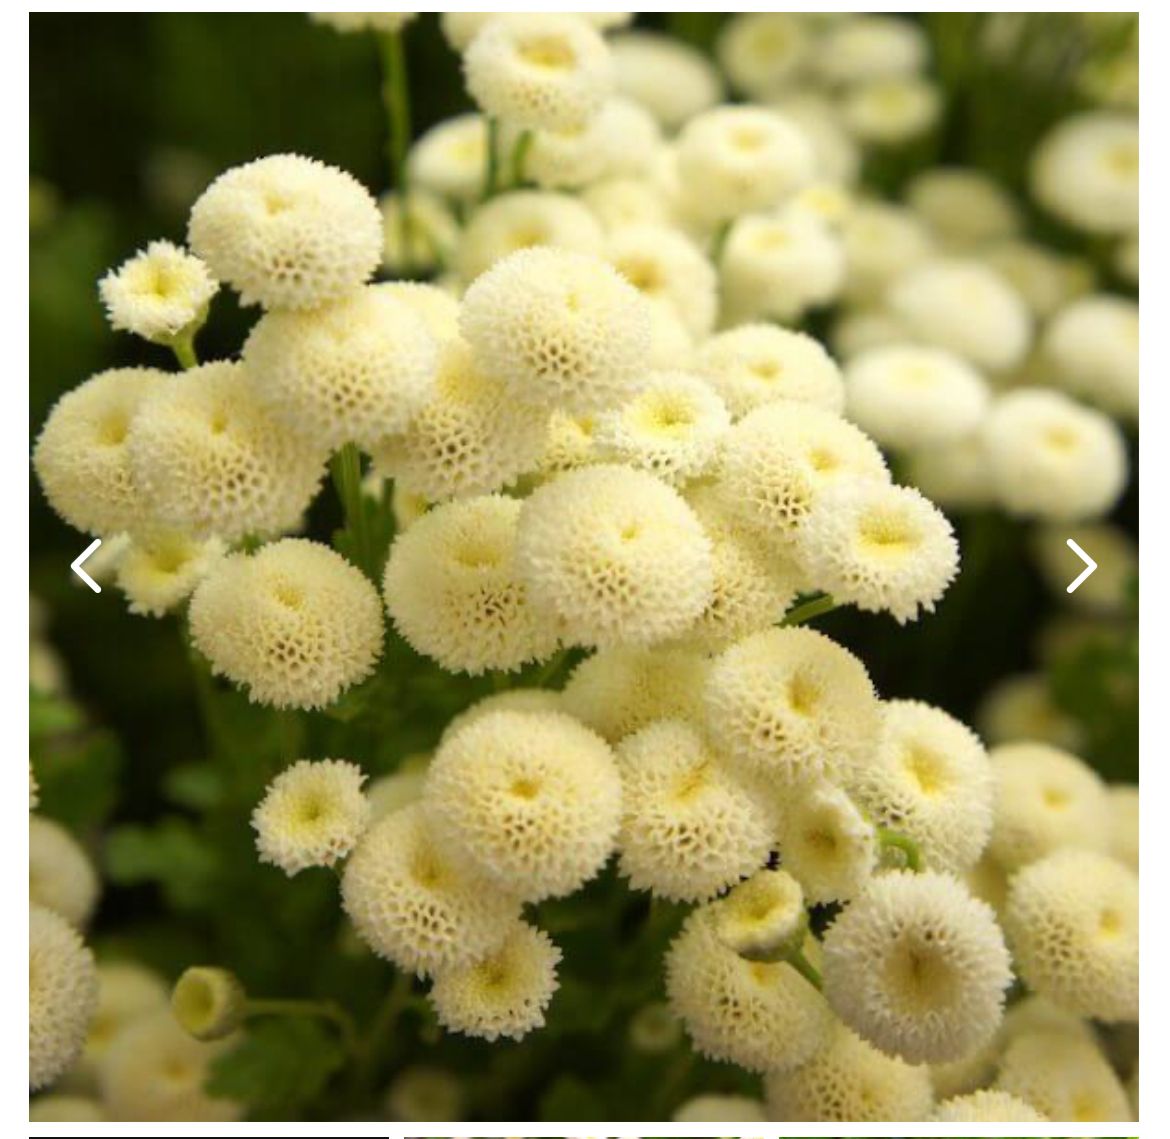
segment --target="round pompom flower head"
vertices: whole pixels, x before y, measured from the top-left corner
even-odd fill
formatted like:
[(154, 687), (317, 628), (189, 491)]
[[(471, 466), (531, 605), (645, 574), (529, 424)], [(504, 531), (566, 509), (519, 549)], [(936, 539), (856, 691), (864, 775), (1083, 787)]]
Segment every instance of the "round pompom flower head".
[(534, 492), (526, 501), (520, 518), (516, 556), (534, 602), (560, 622), (565, 642), (586, 645), (649, 645), (681, 634), (707, 608), (714, 578), (711, 545), (696, 515), (677, 492), (649, 474), (626, 467), (603, 465), (567, 472)]
[(848, 765), (865, 761), (880, 725), (880, 707), (866, 668), (856, 657), (821, 633), (805, 628), (777, 628), (750, 635), (724, 651), (714, 660), (704, 688), (707, 728), (747, 769), (789, 780), (816, 777), (830, 764)]
[(989, 394), (985, 379), (961, 358), (942, 350), (910, 345), (894, 345), (864, 350), (849, 361), (845, 375), (849, 418), (885, 446), (901, 449), (937, 446), (951, 443), (971, 434), (977, 428), (987, 408)]
[(709, 1059), (733, 1063), (752, 1072), (791, 1070), (808, 1061), (830, 1041), (834, 1020), (822, 994), (788, 963), (749, 961), (724, 944), (717, 933), (712, 906), (694, 910), (668, 949), (665, 962), (667, 996), (672, 1009), (683, 1022), (696, 1051)]
[(453, 1121), (464, 1118), (466, 1093), (464, 1081), (454, 1073), (445, 1069), (423, 1065), (412, 1065), (401, 1070), (392, 1080), (383, 1101), (391, 1119), (397, 1121)]
[(517, 525), (522, 508), (522, 501), (499, 494), (437, 505), (395, 540), (385, 569), (384, 592), (387, 609), (399, 633), (417, 651), (434, 659), (446, 669), (477, 675), (489, 669), (514, 670), (531, 661), (546, 658), (555, 651), (558, 641), (556, 626), (530, 604), (527, 589), (518, 572), (515, 555)]
[(383, 241), (382, 217), (375, 200), (359, 182), (344, 171), (298, 155), (284, 154), (264, 158), (228, 170), (213, 182), (192, 207), (188, 233), (190, 245), (217, 278), (238, 290), (243, 305), (259, 303), (268, 308), (309, 309), (339, 298), (367, 281), (381, 261)]
[(1045, 358), (1052, 363), (1061, 386), (1118, 415), (1135, 418), (1138, 412), (1139, 376), (1139, 316), (1137, 302), (1106, 294), (1096, 294), (1074, 300), (1055, 314), (1045, 329), (1041, 348)]
[(422, 802), (412, 803), (383, 818), (365, 832), (353, 854), (347, 859), (342, 878), (342, 905), (360, 937), (376, 954), (420, 975), (471, 964), (502, 944), (519, 916), (520, 902), (499, 888), (446, 841), (436, 838)]
[(196, 646), (208, 659), (214, 672), (246, 687), (250, 700), (280, 708), (321, 708), (334, 701), (344, 689), (368, 676), (381, 653), (383, 636), (382, 607), (376, 589), (358, 569), (329, 547), (301, 539), (287, 539), (262, 547), (255, 555), (235, 554), (223, 560), (197, 588), (190, 605), (191, 634)]
[(1020, 974), (1030, 988), (1080, 1015), (1106, 1021), (1137, 1021), (1138, 1012), (1138, 877), (1119, 861), (1093, 851), (1061, 849), (1020, 869), (1010, 880), (1004, 924)]
[(870, 14), (855, 14), (833, 24), (817, 45), (814, 62), (819, 75), (831, 85), (846, 85), (916, 73), (925, 67), (929, 54), (929, 40), (919, 25), (900, 17)]
[(133, 419), (144, 401), (162, 386), (176, 381), (174, 376), (155, 369), (126, 368), (101, 372), (61, 397), (52, 408), (34, 448), (33, 464), (49, 504), (63, 520), (81, 531), (108, 536), (132, 529), (142, 521), (143, 503), (130, 463), (128, 439)]
[(1002, 1018), (1004, 995), (1012, 980), (1009, 955), (991, 907), (968, 894), (955, 878), (933, 872), (896, 871), (880, 875), (835, 919), (824, 938), (824, 984), (827, 1001), (849, 1026), (877, 1047), (914, 1063), (951, 1061), (969, 1054), (991, 1039)]
[(326, 759), (321, 761), (299, 760), (279, 774), (269, 785), (264, 797), (253, 813), (251, 821), (261, 862), (275, 865), (291, 876), (310, 866), (332, 866), (353, 849), (369, 821), (370, 805), (362, 791), (365, 776), (357, 765), (344, 760)]
[(648, 650), (619, 646), (599, 651), (584, 659), (572, 672), (562, 693), (565, 710), (615, 744), (631, 733), (658, 719), (692, 720), (700, 713), (702, 690), (709, 663), (702, 653), (673, 648)]
[(949, 1099), (939, 1105), (929, 1120), (933, 1122), (956, 1123), (980, 1122), (1043, 1123), (1049, 1120), (1025, 1101), (1006, 1092), (985, 1089)]
[(117, 585), (126, 594), (129, 612), (158, 618), (177, 607), (226, 553), (225, 543), (214, 537), (202, 541), (168, 531), (147, 532), (134, 538), (119, 559), (115, 574)]
[(599, 416), (595, 437), (598, 451), (605, 458), (648, 471), (670, 484), (678, 486), (705, 473), (714, 460), (722, 436), (730, 425), (730, 417), (721, 399), (703, 379), (686, 372), (657, 372), (651, 374), (640, 384), (638, 392), (619, 408)]
[(96, 1007), (98, 986), (92, 953), (83, 945), (79, 935), (63, 916), (33, 903), (29, 911), (29, 1085), (35, 1090), (45, 1087), (70, 1068), (82, 1049), (89, 1024)]
[(423, 799), (441, 837), (462, 851), (503, 889), (529, 901), (568, 894), (597, 873), (613, 851), (621, 814), (621, 783), (611, 750), (601, 737), (562, 712), (491, 711), (461, 726), (443, 740), (428, 770)]
[(725, 402), (733, 418), (739, 419), (760, 406), (782, 399), (811, 404), (837, 414), (844, 410), (844, 389), (840, 369), (820, 343), (811, 336), (768, 324), (746, 324), (717, 334), (699, 346), (694, 369), (708, 381)]
[(923, 135), (932, 128), (939, 119), (943, 104), (940, 88), (935, 82), (918, 76), (894, 76), (856, 85), (843, 95), (841, 103), (841, 123), (858, 142), (875, 146), (897, 146)]
[(994, 775), (996, 794), (990, 852), (1006, 871), (1016, 870), (1064, 846), (1104, 850), (1109, 839), (1102, 826), (1108, 812), (1107, 790), (1095, 771), (1076, 756), (1046, 744), (1025, 742), (998, 746), (989, 753)]
[(634, 889), (648, 889), (656, 896), (678, 901), (704, 900), (758, 868), (767, 858), (771, 842), (766, 817), (746, 787), (741, 784), (693, 726), (678, 720), (659, 720), (624, 738), (616, 751), (622, 783), (622, 825), (618, 840), (621, 870)]
[(734, 87), (751, 98), (763, 100), (783, 89), (798, 76), (806, 65), (812, 43), (810, 36), (811, 28), (801, 14), (782, 12), (736, 13), (722, 28), (716, 42), (717, 56)]
[[(388, 465), (401, 485), (433, 502), (496, 491), (537, 466), (548, 435), (548, 413), (514, 401), (499, 378), (484, 371), (465, 342), (453, 338), (442, 345), (433, 389), (427, 401), (415, 412), (403, 433), (393, 438), (394, 458)], [(374, 450), (375, 461), (388, 448)]]
[(841, 482), (819, 494), (794, 540), (796, 556), (809, 578), (840, 602), (848, 602), (868, 612), (888, 612), (901, 624), (917, 619), (923, 611), (932, 612), (959, 570), (959, 549), (949, 520), (916, 489), (871, 480), (856, 479)]
[(781, 114), (761, 107), (727, 105), (705, 111), (688, 122), (681, 131), (677, 143), (678, 172), (687, 210), (712, 225), (743, 214), (778, 206), (782, 200), (814, 176), (814, 158), (811, 147), (798, 127)]
[(487, 143), (487, 126), (483, 115), (468, 113), (443, 120), (427, 130), (412, 145), (408, 158), (408, 168), (411, 185), (459, 202), (467, 202), (477, 198), (482, 191)]
[(736, 1122), (753, 1123), (766, 1121), (764, 1105), (759, 1101), (746, 1096), (713, 1094), (695, 1096), (686, 1101), (675, 1110), (671, 1120), (676, 1123), (731, 1123)]
[(468, 221), (455, 256), (455, 267), (462, 282), (469, 285), (498, 262), (518, 251), (539, 246), (545, 246), (600, 256), (604, 251), (604, 235), (600, 224), (585, 205), (572, 195), (543, 191), (515, 190), (494, 196), (478, 207)]
[(169, 344), (181, 334), (202, 324), (209, 304), (219, 287), (202, 261), (167, 241), (155, 241), (99, 281), (99, 293), (112, 328), (131, 332), (154, 342)]
[(293, 432), (271, 418), (247, 368), (242, 363), (219, 361), (190, 369), (154, 389), (133, 422), (127, 446), (134, 480), (153, 518), (167, 528), (198, 537), (214, 535), (230, 541), (248, 534), (272, 534), (295, 525), (314, 497), (324, 470), (325, 451), (318, 443)]
[(769, 1118), (793, 1121), (830, 1121), (841, 1122), (914, 1121), (924, 1119), (932, 1108), (933, 1099), (929, 1067), (911, 1065), (870, 1045), (838, 1021), (832, 1021), (831, 1038), (810, 1060), (794, 1070), (768, 1072), (764, 1085)]
[(737, 885), (724, 897), (711, 905), (716, 932), (722, 942), (747, 960), (774, 960), (788, 947), (800, 947), (807, 930), (807, 917), (802, 889), (798, 881), (785, 870), (763, 869)]
[(1091, 233), (1114, 234), (1138, 230), (1139, 180), (1139, 134), (1137, 117), (1109, 111), (1091, 111), (1073, 115), (1057, 124), (1040, 143), (1033, 154), (1030, 177), (1033, 194), (1046, 209), (1066, 223)]
[(1109, 513), (1125, 487), (1128, 469), (1124, 437), (1114, 421), (1102, 413), (1083, 406), (1060, 392), (1038, 388), (1020, 388), (995, 399), (981, 429), (980, 436), (995, 493), (1006, 510), (1015, 515), (1069, 521), (1095, 518)]
[(242, 351), (257, 395), (274, 418), (299, 434), (334, 449), (353, 441), (368, 449), (387, 435), (401, 432), (431, 392), (438, 349), (423, 320), (389, 292), (372, 285), (310, 312), (278, 311), (267, 313), (253, 328)]
[(800, 884), (808, 900), (814, 904), (847, 901), (863, 889), (877, 869), (879, 852), (877, 837), (871, 824), (844, 790), (824, 780), (792, 788), (770, 784), (763, 794), (774, 815), (776, 844), (784, 866)]
[(887, 299), (891, 311), (916, 338), (963, 357), (979, 368), (993, 373), (1011, 369), (1023, 360), (1032, 339), (1031, 317), (1020, 295), (996, 272), (979, 261), (941, 258), (908, 271), (892, 285)]
[(618, 90), (647, 108), (665, 129), (673, 131), (719, 101), (723, 94), (723, 83), (718, 70), (704, 53), (678, 39), (659, 33), (637, 30), (615, 36), (610, 42)]
[(57, 823), (36, 814), (29, 817), (29, 891), (30, 903), (52, 910), (78, 929), (85, 927), (97, 902), (100, 886), (97, 874), (88, 855), (67, 830)]
[(517, 1040), (544, 1024), (546, 1011), (559, 984), (555, 970), (562, 954), (545, 932), (518, 921), (514, 930), (500, 946), (478, 962), (441, 971), (436, 977), (429, 996), (439, 1023), (449, 1031), (493, 1041), (502, 1037)]
[(865, 761), (845, 774), (845, 782), (860, 805), (878, 824), (903, 832), (916, 842), (928, 867), (959, 875), (974, 867), (991, 834), (994, 800), (993, 770), (981, 742), (969, 728), (938, 708), (917, 701), (895, 700), (882, 705), (883, 723), (878, 746)]
[(468, 91), (485, 114), (525, 128), (550, 129), (581, 127), (598, 112), (614, 86), (613, 65), (603, 37), (580, 17), (558, 13), (517, 13), (499, 15), (485, 24), (468, 46), (463, 61)]
[(1050, 1120), (1123, 1122), (1134, 1118), (1126, 1091), (1113, 1066), (1094, 1039), (1083, 1030), (1047, 1028), (1022, 1032), (1010, 1041), (1000, 1057), (994, 1089), (1022, 1099)]
[(465, 295), (460, 325), (481, 366), (506, 380), (515, 399), (552, 410), (587, 413), (616, 405), (634, 390), (650, 347), (650, 321), (648, 301), (614, 269), (600, 259), (562, 249), (532, 248), (513, 253), (477, 279)]
[(724, 438), (717, 484), (730, 511), (767, 541), (791, 555), (791, 538), (807, 517), (817, 494), (838, 481), (854, 477), (888, 484), (889, 472), (878, 446), (857, 427), (831, 412), (807, 403), (778, 400), (756, 408), (731, 428)]

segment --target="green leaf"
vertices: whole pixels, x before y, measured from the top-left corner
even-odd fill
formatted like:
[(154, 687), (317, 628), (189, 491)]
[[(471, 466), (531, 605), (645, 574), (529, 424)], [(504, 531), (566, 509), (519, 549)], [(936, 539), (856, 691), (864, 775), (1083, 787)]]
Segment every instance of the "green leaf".
[(35, 740), (46, 736), (74, 731), (80, 728), (84, 721), (81, 710), (71, 701), (60, 696), (46, 693), (30, 687), (29, 696), (29, 737)]
[(541, 1098), (539, 1105), (539, 1120), (544, 1121), (587, 1121), (605, 1118), (606, 1110), (603, 1101), (584, 1081), (574, 1076), (559, 1076)]
[(208, 810), (220, 802), (224, 792), (222, 776), (212, 763), (197, 762), (180, 765), (168, 771), (164, 778), (164, 785), (167, 796), (176, 804), (196, 810)]
[(296, 1117), (322, 1092), (332, 1075), (342, 1067), (345, 1055), (334, 1031), (316, 1020), (302, 1017), (282, 1017), (263, 1021), (250, 1028), (237, 1046), (217, 1057), (212, 1063), (205, 1089), (211, 1094), (245, 1103), (252, 1118), (289, 1119)]
[(119, 775), (124, 764), (121, 744), (114, 735), (102, 729), (79, 733), (30, 739), (30, 752), (34, 772), (40, 788), (40, 810), (75, 831), (81, 832), (101, 826), (112, 813), (117, 801)]
[(155, 826), (124, 825), (111, 832), (105, 848), (105, 864), (108, 877), (116, 884), (131, 885), (153, 882), (160, 887), (171, 904), (178, 908), (201, 908), (213, 901), (216, 861), (213, 851), (200, 838), (191, 824), (183, 819), (171, 816)]

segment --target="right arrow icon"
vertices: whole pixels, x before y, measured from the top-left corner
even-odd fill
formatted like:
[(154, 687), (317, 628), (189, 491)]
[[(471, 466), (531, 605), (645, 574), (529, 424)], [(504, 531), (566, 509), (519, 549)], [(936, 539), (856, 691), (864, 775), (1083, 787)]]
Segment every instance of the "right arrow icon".
[(1076, 541), (1070, 538), (1066, 543), (1070, 549), (1074, 551), (1085, 564), (1085, 568), (1081, 572), (1067, 587), (1067, 592), (1071, 594), (1098, 568), (1096, 561), (1089, 556)]

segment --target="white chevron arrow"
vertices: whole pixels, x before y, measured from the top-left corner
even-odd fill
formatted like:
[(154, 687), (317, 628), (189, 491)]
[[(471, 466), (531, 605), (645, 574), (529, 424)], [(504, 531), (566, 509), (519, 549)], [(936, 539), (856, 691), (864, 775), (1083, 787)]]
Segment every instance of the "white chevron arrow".
[(1086, 567), (1067, 587), (1067, 592), (1071, 594), (1098, 568), (1097, 564), (1080, 546), (1077, 542), (1070, 538), (1066, 543), (1082, 560)]
[(97, 537), (70, 565), (70, 569), (96, 593), (101, 593), (101, 587), (81, 568), (83, 563), (101, 546), (103, 540)]

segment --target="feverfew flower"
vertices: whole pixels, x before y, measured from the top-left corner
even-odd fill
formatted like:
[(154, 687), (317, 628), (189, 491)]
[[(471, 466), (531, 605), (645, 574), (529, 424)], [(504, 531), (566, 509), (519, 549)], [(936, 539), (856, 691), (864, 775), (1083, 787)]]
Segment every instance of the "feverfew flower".
[(159, 617), (180, 605), (225, 553), (227, 548), (223, 541), (215, 537), (199, 540), (168, 531), (149, 531), (143, 535), (135, 537), (119, 559), (115, 574), (117, 584), (127, 597), (129, 612), (141, 615)]
[(392, 294), (375, 286), (354, 291), (343, 299), (306, 312), (274, 310), (254, 325), (242, 352), (256, 394), (273, 418), (292, 431), (334, 449), (353, 441), (368, 449), (386, 436), (403, 430), (431, 393), (438, 350), (422, 319)]
[(1139, 373), (1139, 308), (1134, 301), (1106, 294), (1095, 294), (1074, 300), (1055, 314), (1044, 330), (1041, 349), (1047, 361), (1051, 363), (1057, 382), (1067, 390), (1117, 415), (1135, 419), (1138, 412)]
[(668, 36), (642, 30), (636, 30), (617, 35), (610, 42), (618, 90), (647, 108), (667, 130), (673, 131), (718, 102), (723, 94), (723, 83), (718, 71), (704, 54), (688, 44)]
[(448, 670), (478, 674), (488, 669), (515, 670), (528, 662), (550, 656), (558, 645), (556, 626), (533, 607), (516, 563), (517, 526), (522, 508), (521, 500), (499, 495), (489, 495), (436, 506), (395, 539), (385, 568), (384, 593), (387, 609), (400, 635), (417, 651), (431, 657)]
[(962, 358), (940, 349), (905, 344), (871, 348), (851, 357), (845, 372), (848, 416), (882, 445), (898, 449), (927, 448), (951, 443), (971, 434), (979, 425), (990, 399), (984, 378)]
[(69, 1069), (81, 1051), (88, 1026), (97, 1003), (97, 981), (92, 954), (83, 944), (79, 935), (64, 917), (34, 903), (29, 911), (29, 1085), (35, 1090), (45, 1087)]
[(833, 1021), (829, 1042), (808, 1061), (792, 1071), (772, 1071), (765, 1078), (764, 1091), (770, 1118), (797, 1121), (872, 1122), (877, 1121), (913, 1121), (925, 1119), (933, 1104), (930, 1069), (923, 1065), (913, 1066), (870, 1045), (839, 1022)]
[(517, 922), (514, 930), (500, 946), (485, 957), (469, 965), (452, 967), (437, 974), (429, 996), (438, 1020), (446, 1030), (493, 1041), (502, 1037), (517, 1040), (544, 1024), (546, 1010), (559, 984), (555, 973), (562, 954), (545, 933), (523, 922)]
[(621, 852), (620, 869), (635, 889), (649, 889), (656, 896), (678, 901), (702, 901), (759, 867), (767, 858), (770, 842), (766, 818), (749, 791), (693, 726), (678, 720), (659, 720), (624, 738), (616, 751), (622, 786), (622, 827), (617, 841)]
[(1007, 1092), (983, 1089), (966, 1095), (953, 1097), (940, 1104), (931, 1117), (931, 1122), (957, 1123), (980, 1122), (1043, 1123), (1048, 1121), (1047, 1117), (1041, 1114), (1027, 1102)]
[(362, 940), (379, 955), (421, 975), (473, 963), (500, 945), (512, 930), (521, 910), (519, 901), (497, 889), (489, 879), (448, 843), (437, 839), (421, 802), (400, 808), (368, 829), (346, 862), (342, 878), (342, 904)]
[(926, 222), (944, 245), (956, 249), (978, 248), (989, 242), (1011, 238), (1021, 224), (1017, 205), (997, 181), (977, 170), (960, 167), (939, 166), (928, 169), (913, 179), (907, 188), (906, 197), (909, 207)]
[(89, 856), (66, 829), (53, 821), (38, 815), (30, 815), (29, 820), (29, 903), (54, 911), (76, 928), (83, 929), (94, 909), (100, 889), (98, 877)]
[(721, 399), (702, 378), (685, 372), (654, 372), (642, 381), (635, 395), (616, 410), (600, 415), (596, 432), (596, 445), (599, 455), (608, 460), (623, 462), (656, 475), (665, 482), (678, 486), (705, 473), (713, 461), (724, 433), (730, 425), (730, 417)]
[(582, 201), (570, 195), (548, 191), (514, 190), (489, 199), (471, 214), (454, 257), (454, 266), (462, 283), (469, 285), (498, 262), (520, 250), (546, 246), (595, 255), (603, 253), (604, 237), (601, 225)]
[(325, 452), (320, 444), (272, 419), (245, 364), (229, 361), (219, 361), (192, 368), (153, 387), (131, 425), (127, 447), (134, 484), (158, 526), (197, 537), (217, 536), (229, 541), (251, 534), (276, 534), (295, 525), (314, 497), (324, 471)]
[(333, 702), (344, 689), (368, 676), (382, 652), (383, 626), (379, 594), (362, 572), (330, 548), (304, 539), (285, 539), (263, 547), (253, 555), (238, 553), (224, 559), (199, 585), (190, 603), (191, 636), (197, 648), (207, 657), (213, 671), (246, 688), (251, 700), (280, 708), (319, 708)]
[(557, 129), (582, 125), (598, 112), (613, 88), (613, 68), (608, 49), (600, 34), (584, 20), (564, 13), (508, 13), (488, 21), (472, 40), (463, 55), (467, 89), (486, 115), (513, 123), (520, 127)]
[(414, 187), (409, 193), (404, 206), (402, 195), (395, 193), (384, 194), (379, 200), (384, 232), (383, 266), (392, 273), (435, 271), (447, 265), (458, 245), (460, 234), (458, 222), (448, 205), (437, 194)]
[(332, 866), (353, 849), (369, 819), (370, 806), (361, 789), (366, 776), (357, 765), (343, 760), (327, 759), (318, 761), (299, 760), (283, 771), (270, 783), (263, 799), (253, 813), (251, 823), (257, 834), (256, 843), (261, 862), (275, 865), (291, 876), (310, 866)]
[(1032, 157), (1031, 182), (1033, 194), (1046, 209), (1068, 224), (1091, 233), (1112, 234), (1138, 230), (1139, 172), (1139, 137), (1137, 117), (1110, 111), (1090, 111), (1076, 114), (1057, 124), (1038, 146)]
[(1089, 520), (1111, 511), (1124, 489), (1128, 471), (1125, 441), (1116, 423), (1103, 414), (1083, 406), (1062, 393), (1040, 388), (1019, 388), (994, 400), (979, 433), (992, 482), (1001, 505), (1011, 514), (1063, 521)]
[(677, 142), (678, 173), (687, 211), (713, 225), (744, 213), (773, 208), (814, 176), (814, 155), (802, 132), (779, 113), (760, 107), (727, 105), (701, 113), (684, 125)]
[(718, 59), (733, 85), (750, 98), (764, 100), (794, 81), (802, 72), (808, 62), (813, 44), (803, 14), (782, 12), (735, 13), (721, 29), (716, 44)]
[(720, 272), (725, 310), (735, 322), (766, 316), (785, 322), (796, 322), (808, 310), (829, 303), (840, 291), (846, 275), (846, 261), (841, 243), (822, 220), (801, 212), (770, 216), (759, 214), (743, 216), (733, 222), (720, 256)]
[(488, 712), (467, 722), (443, 740), (428, 770), (423, 800), (443, 840), (461, 851), (502, 890), (530, 902), (571, 893), (598, 872), (613, 850), (621, 812), (621, 783), (611, 750), (602, 738), (565, 713), (504, 710)]
[(209, 304), (219, 287), (202, 261), (167, 241), (156, 241), (100, 280), (99, 292), (112, 328), (134, 333), (148, 340), (168, 344), (184, 333), (202, 324)]
[(1138, 1017), (1138, 883), (1136, 874), (1115, 859), (1090, 851), (1065, 848), (1023, 867), (1010, 880), (1004, 924), (1021, 977), (1030, 989), (1083, 1016), (1106, 1021), (1136, 1021)]
[(841, 20), (830, 27), (818, 43), (814, 56), (814, 62), (821, 77), (831, 84), (852, 84), (911, 74), (922, 69), (927, 62), (929, 47), (927, 36), (918, 24), (899, 17), (875, 15), (854, 15)]
[(940, 709), (918, 701), (896, 700), (883, 703), (883, 726), (878, 745), (867, 761), (846, 773), (845, 782), (863, 809), (879, 824), (903, 832), (917, 843), (929, 867), (958, 875), (974, 867), (991, 833), (994, 799), (993, 771), (981, 742), (969, 728)]
[(33, 465), (49, 505), (67, 522), (79, 530), (110, 537), (133, 528), (143, 520), (143, 501), (131, 467), (128, 443), (131, 425), (142, 403), (151, 395), (177, 380), (165, 372), (152, 369), (126, 368), (100, 372), (62, 396), (52, 408), (34, 448)]
[(959, 550), (949, 520), (915, 488), (859, 479), (841, 483), (818, 494), (794, 539), (797, 556), (808, 577), (840, 602), (847, 602), (869, 612), (887, 611), (901, 624), (917, 619), (922, 611), (932, 612), (959, 570)]
[(562, 249), (534, 248), (513, 253), (476, 280), (464, 298), (460, 327), (482, 366), (504, 379), (517, 401), (570, 412), (591, 412), (616, 404), (633, 391), (651, 343), (648, 301), (613, 268), (596, 258)]
[(970, 1053), (992, 1038), (1002, 1016), (1004, 995), (1012, 980), (1009, 956), (992, 909), (967, 893), (956, 879), (932, 872), (897, 871), (876, 877), (831, 924), (824, 940), (824, 977), (826, 998), (845, 1023), (878, 1047), (912, 1063), (952, 1061)]
[(408, 156), (408, 169), (411, 185), (458, 202), (469, 202), (482, 192), (487, 141), (486, 121), (482, 115), (469, 113), (447, 119), (428, 129), (413, 144)]
[(1010, 369), (1022, 361), (1032, 338), (1030, 315), (1019, 295), (993, 270), (978, 261), (945, 259), (929, 262), (904, 274), (892, 286), (887, 300), (891, 310), (913, 336), (963, 357), (980, 369), (996, 373)]
[(707, 606), (713, 583), (712, 547), (696, 515), (677, 492), (648, 473), (614, 465), (598, 465), (564, 473), (535, 491), (525, 502), (519, 522), (517, 561), (533, 601), (559, 621), (566, 642), (587, 645), (649, 645), (682, 634)]
[(263, 158), (227, 171), (214, 182), (193, 205), (188, 232), (189, 244), (217, 278), (239, 290), (242, 304), (261, 304), (269, 308), (308, 309), (341, 297), (367, 281), (381, 261), (383, 240), (382, 217), (373, 196), (348, 173), (305, 157), (285, 154)]
[(698, 348), (694, 369), (708, 381), (722, 398), (734, 419), (741, 418), (757, 407), (782, 399), (811, 404), (840, 415), (844, 407), (844, 388), (840, 370), (823, 346), (810, 335), (761, 323), (741, 325), (710, 337)]
[(811, 778), (823, 772), (828, 765), (864, 761), (880, 723), (879, 705), (866, 669), (856, 657), (822, 634), (808, 628), (779, 628), (751, 634), (716, 657), (706, 682), (704, 694), (708, 728), (738, 762), (753, 771), (786, 780)]
[(331, 27), (337, 32), (350, 33), (367, 31), (383, 34), (395, 34), (400, 32), (406, 24), (413, 20), (418, 14), (410, 12), (315, 12), (309, 14), (311, 21)]
[(711, 1059), (730, 1062), (754, 1072), (793, 1070), (817, 1054), (831, 1038), (833, 1019), (823, 996), (786, 962), (755, 962), (746, 960), (719, 939), (711, 906), (693, 910), (666, 955), (666, 992), (673, 1011), (682, 1019), (696, 1051)]
[(748, 960), (771, 960), (798, 938), (802, 940), (808, 924), (803, 892), (798, 881), (784, 869), (762, 869), (732, 888), (727, 895), (711, 906), (717, 934), (726, 945)]
[(942, 94), (937, 84), (918, 76), (895, 76), (864, 83), (852, 88), (844, 97), (841, 110), (842, 123), (856, 139), (865, 144), (880, 146), (896, 146), (918, 137), (932, 128), (939, 119), (943, 104)]

